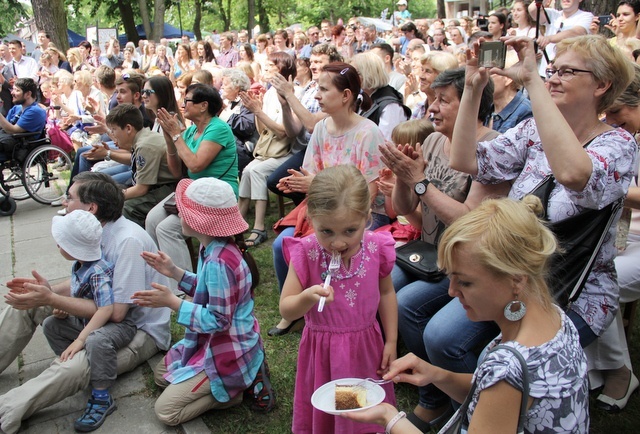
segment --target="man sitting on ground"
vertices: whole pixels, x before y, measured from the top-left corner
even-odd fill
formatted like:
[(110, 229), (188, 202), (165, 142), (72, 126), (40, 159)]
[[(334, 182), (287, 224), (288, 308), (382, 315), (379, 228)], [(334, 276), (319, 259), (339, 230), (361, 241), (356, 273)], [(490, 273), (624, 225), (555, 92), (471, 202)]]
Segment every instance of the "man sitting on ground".
[[(161, 350), (168, 350), (170, 343), (170, 312), (167, 308), (155, 309), (138, 307), (131, 303), (133, 293), (141, 289), (150, 289), (152, 282), (168, 285), (168, 279), (147, 265), (140, 254), (144, 251), (157, 252), (157, 247), (146, 231), (122, 216), (124, 198), (122, 190), (108, 175), (95, 172), (83, 172), (76, 177), (76, 182), (71, 186), (65, 205), (69, 212), (80, 209), (93, 213), (103, 225), (101, 248), (105, 260), (114, 264), (113, 282), (114, 310), (109, 323), (94, 332), (96, 338), (86, 342), (86, 348), (64, 362), (57, 358), (42, 374), (0, 396), (0, 429), (7, 433), (14, 433), (19, 429), (21, 421), (28, 418), (37, 411), (52, 405), (86, 388), (90, 382), (89, 355), (92, 351), (104, 351), (108, 354), (117, 353), (117, 366), (110, 366), (110, 382), (115, 381), (116, 375), (132, 370)], [(0, 372), (4, 371), (19, 355), (31, 339), (38, 325), (56, 309), (84, 318), (90, 317), (95, 309), (93, 301), (70, 297), (70, 280), (52, 286), (45, 280), (15, 278), (5, 284), (11, 291), (4, 297), (8, 305), (0, 314)], [(138, 329), (133, 341), (123, 345), (119, 324), (132, 320)], [(102, 419), (109, 407), (96, 405), (90, 400), (85, 411), (95, 415), (96, 422)], [(87, 302), (94, 307), (87, 311)]]

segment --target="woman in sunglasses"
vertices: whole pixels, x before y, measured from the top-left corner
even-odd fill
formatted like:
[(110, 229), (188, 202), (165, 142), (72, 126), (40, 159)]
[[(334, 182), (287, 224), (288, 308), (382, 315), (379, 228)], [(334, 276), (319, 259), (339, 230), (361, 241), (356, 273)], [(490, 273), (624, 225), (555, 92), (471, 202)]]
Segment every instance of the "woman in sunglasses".
[[(185, 171), (189, 178), (215, 177), (230, 184), (237, 196), (238, 188), (238, 162), (236, 150), (236, 142), (230, 126), (218, 117), (223, 105), (222, 98), (215, 88), (202, 84), (192, 84), (187, 88), (184, 103), (184, 117), (193, 123), (185, 130), (178, 111), (172, 111), (169, 106), (156, 108), (157, 120), (163, 132), (167, 146), (167, 158), (170, 169), (175, 176), (181, 176)], [(148, 214), (144, 226), (162, 251), (168, 255), (178, 267), (193, 272), (189, 251), (183, 234), (178, 215), (172, 214), (165, 209), (164, 204), (169, 197), (157, 204)], [(158, 97), (160, 87), (155, 85), (161, 80), (168, 80), (164, 77), (153, 77), (148, 81), (152, 82), (151, 87), (157, 93), (148, 95), (149, 100)], [(168, 86), (166, 81), (162, 81), (163, 90)], [(173, 282), (173, 289), (177, 289), (177, 283)], [(167, 88), (163, 93), (172, 94)]]

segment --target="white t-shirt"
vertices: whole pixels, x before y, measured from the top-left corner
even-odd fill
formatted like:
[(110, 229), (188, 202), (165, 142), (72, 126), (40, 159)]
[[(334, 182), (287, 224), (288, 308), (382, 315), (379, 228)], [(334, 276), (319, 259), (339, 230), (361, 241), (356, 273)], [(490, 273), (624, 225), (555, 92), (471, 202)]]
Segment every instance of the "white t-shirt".
[[(563, 31), (571, 29), (581, 25), (586, 31), (587, 35), (593, 18), (593, 14), (589, 12), (578, 10), (570, 16), (565, 18), (562, 11), (553, 9), (545, 8), (546, 11), (549, 17), (550, 22), (546, 25), (545, 36), (551, 36)], [(555, 44), (550, 42), (545, 49), (548, 56), (551, 61), (555, 58)], [(547, 64), (543, 55), (540, 63), (539, 70), (540, 75), (544, 77)]]

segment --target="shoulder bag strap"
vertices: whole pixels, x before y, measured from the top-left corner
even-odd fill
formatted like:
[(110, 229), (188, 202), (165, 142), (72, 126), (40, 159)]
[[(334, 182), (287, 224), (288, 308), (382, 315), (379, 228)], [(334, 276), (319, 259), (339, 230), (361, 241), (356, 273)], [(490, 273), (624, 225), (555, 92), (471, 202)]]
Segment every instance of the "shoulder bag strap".
[(505, 349), (511, 352), (517, 358), (521, 365), (523, 386), (521, 404), (520, 413), (518, 423), (517, 433), (522, 433), (524, 432), (523, 428), (525, 419), (526, 418), (528, 398), (530, 390), (530, 385), (528, 367), (524, 358), (518, 350), (510, 346), (504, 345), (498, 345), (489, 351), (490, 353), (499, 349)]

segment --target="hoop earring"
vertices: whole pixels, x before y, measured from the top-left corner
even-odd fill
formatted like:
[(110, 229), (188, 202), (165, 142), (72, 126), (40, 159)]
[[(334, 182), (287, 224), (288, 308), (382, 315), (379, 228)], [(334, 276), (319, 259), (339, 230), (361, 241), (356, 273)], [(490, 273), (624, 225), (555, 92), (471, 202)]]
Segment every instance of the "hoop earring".
[(526, 312), (526, 306), (524, 302), (518, 300), (517, 294), (514, 300), (510, 302), (505, 306), (504, 311), (504, 315), (506, 319), (513, 322), (521, 320), (525, 316)]

